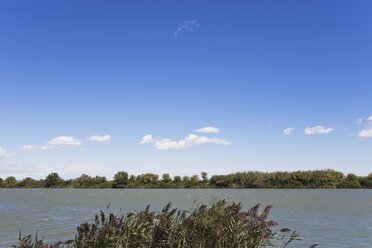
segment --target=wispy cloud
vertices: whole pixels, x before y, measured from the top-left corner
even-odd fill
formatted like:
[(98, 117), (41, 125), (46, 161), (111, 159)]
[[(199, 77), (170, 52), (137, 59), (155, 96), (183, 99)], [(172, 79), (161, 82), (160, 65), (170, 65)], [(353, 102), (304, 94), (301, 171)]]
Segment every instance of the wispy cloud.
[(368, 121), (372, 121), (372, 115), (367, 118)]
[(14, 152), (10, 152), (6, 150), (1, 147), (0, 148), (0, 158), (8, 158), (14, 155), (16, 154)]
[(115, 171), (113, 168), (105, 166), (94, 164), (75, 164), (77, 165), (73, 165), (67, 166), (62, 169), (56, 169), (56, 172), (62, 177), (66, 179), (70, 179), (75, 178), (83, 174), (88, 174), (88, 175), (93, 177), (97, 175), (102, 176), (114, 175)]
[(335, 129), (331, 128), (326, 128), (322, 126), (317, 126), (313, 127), (309, 127), (305, 128), (304, 133), (305, 135), (322, 134), (326, 134), (331, 132)]
[(110, 135), (106, 135), (102, 136), (95, 135), (93, 136), (92, 136), (88, 139), (91, 141), (99, 143), (109, 142), (111, 140), (111, 136)]
[(181, 33), (187, 31), (192, 31), (200, 26), (200, 25), (195, 18), (194, 20), (189, 20), (185, 21), (180, 25), (178, 27), (174, 33), (174, 37), (175, 35), (176, 37)]
[(295, 129), (296, 128), (291, 128), (289, 127), (283, 130), (283, 134), (287, 136), (291, 134)]
[(46, 166), (39, 165), (25, 164), (5, 164), (2, 168), (1, 172), (0, 177), (14, 176), (18, 179), (22, 179), (26, 177), (31, 177), (35, 179), (39, 179), (44, 178), (50, 173), (53, 171), (53, 168)]
[(38, 146), (28, 145), (24, 145), (24, 146), (17, 149), (17, 150), (25, 152), (35, 152), (37, 150), (52, 150), (56, 148), (56, 146), (54, 145), (48, 145)]
[(18, 150), (27, 152), (31, 152), (35, 151), (38, 147), (37, 147), (30, 145), (25, 145), (22, 147), (18, 148)]
[(194, 131), (201, 133), (218, 133), (221, 131), (218, 128), (210, 126), (206, 126), (208, 127), (199, 128), (201, 129), (197, 129)]

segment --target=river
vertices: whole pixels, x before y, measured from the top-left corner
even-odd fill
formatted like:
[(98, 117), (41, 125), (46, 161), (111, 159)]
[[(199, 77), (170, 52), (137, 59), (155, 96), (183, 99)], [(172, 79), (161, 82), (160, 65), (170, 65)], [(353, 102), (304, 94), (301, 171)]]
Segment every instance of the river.
[(372, 247), (372, 190), (360, 190), (286, 189), (0, 189), (0, 247), (9, 247), (16, 242), (19, 232), (43, 235), (46, 240), (52, 241), (70, 239), (74, 237), (76, 228), (80, 223), (93, 220), (95, 214), (105, 209), (110, 202), (110, 211), (123, 211), (142, 210), (147, 204), (151, 204), (153, 210), (159, 210), (170, 201), (175, 208), (188, 209), (192, 206), (194, 201), (207, 203), (214, 199), (226, 199), (230, 201), (241, 202), (248, 208), (260, 203), (264, 206), (270, 204), (274, 206), (268, 219), (277, 221), (280, 227), (285, 227), (298, 230), (303, 240), (296, 243), (291, 247), (308, 247), (312, 244), (320, 244), (317, 248), (328, 247)]

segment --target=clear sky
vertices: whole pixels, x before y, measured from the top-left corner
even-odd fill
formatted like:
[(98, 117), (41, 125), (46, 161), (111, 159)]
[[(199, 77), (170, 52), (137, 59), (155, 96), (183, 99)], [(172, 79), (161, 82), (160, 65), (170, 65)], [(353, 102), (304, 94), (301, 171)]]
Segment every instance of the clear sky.
[(27, 176), (42, 178), (51, 172), (58, 172), (63, 178), (73, 178), (82, 174), (112, 176), (120, 169), (135, 174), (148, 172), (187, 175), (208, 171), (209, 175), (249, 170), (271, 171), (320, 169), (331, 168), (347, 173), (366, 175), (372, 171), (372, 1), (313, 0), (309, 1), (202, 1), (99, 1), (1, 0), (0, 6), (0, 177), (15, 176), (20, 179)]

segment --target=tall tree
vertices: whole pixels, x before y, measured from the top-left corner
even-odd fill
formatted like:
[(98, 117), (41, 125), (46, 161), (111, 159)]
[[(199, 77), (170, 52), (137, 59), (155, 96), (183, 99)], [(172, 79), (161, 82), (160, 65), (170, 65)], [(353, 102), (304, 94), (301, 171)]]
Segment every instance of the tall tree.
[(201, 175), (204, 183), (205, 182), (208, 180), (207, 177), (207, 172), (201, 172)]
[(172, 181), (172, 180), (169, 174), (168, 173), (164, 173), (162, 177), (162, 181), (166, 183), (168, 183)]
[(45, 182), (45, 186), (49, 188), (50, 187), (55, 187), (59, 185), (63, 180), (62, 177), (61, 179), (57, 173), (51, 173), (46, 177)]
[(15, 187), (16, 183), (16, 181), (15, 177), (11, 176), (9, 177), (7, 177), (4, 182), (3, 185), (4, 183), (4, 187), (8, 188), (12, 188)]
[(127, 186), (128, 182), (128, 173), (124, 171), (120, 171), (115, 174), (113, 184), (113, 188), (123, 188)]

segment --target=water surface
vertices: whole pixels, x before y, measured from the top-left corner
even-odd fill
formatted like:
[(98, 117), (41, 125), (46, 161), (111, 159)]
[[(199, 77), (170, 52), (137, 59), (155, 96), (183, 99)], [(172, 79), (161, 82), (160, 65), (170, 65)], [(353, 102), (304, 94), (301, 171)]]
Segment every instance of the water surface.
[(189, 209), (195, 200), (201, 202), (208, 202), (212, 199), (226, 199), (237, 202), (241, 201), (246, 207), (251, 207), (258, 203), (274, 205), (269, 218), (278, 222), (280, 227), (285, 227), (298, 230), (303, 238), (295, 247), (307, 247), (315, 243), (319, 244), (318, 248), (327, 247), (371, 247), (372, 241), (372, 190), (310, 190), (288, 189), (0, 189), (0, 247), (10, 247), (17, 240), (19, 229), (23, 233), (40, 234), (44, 235), (46, 240), (53, 241), (61, 239), (72, 239), (79, 224), (86, 221), (92, 221), (100, 209), (105, 210), (109, 202), (111, 211), (129, 211), (143, 209), (147, 204), (151, 204), (153, 210), (159, 210), (170, 200), (175, 208)]

